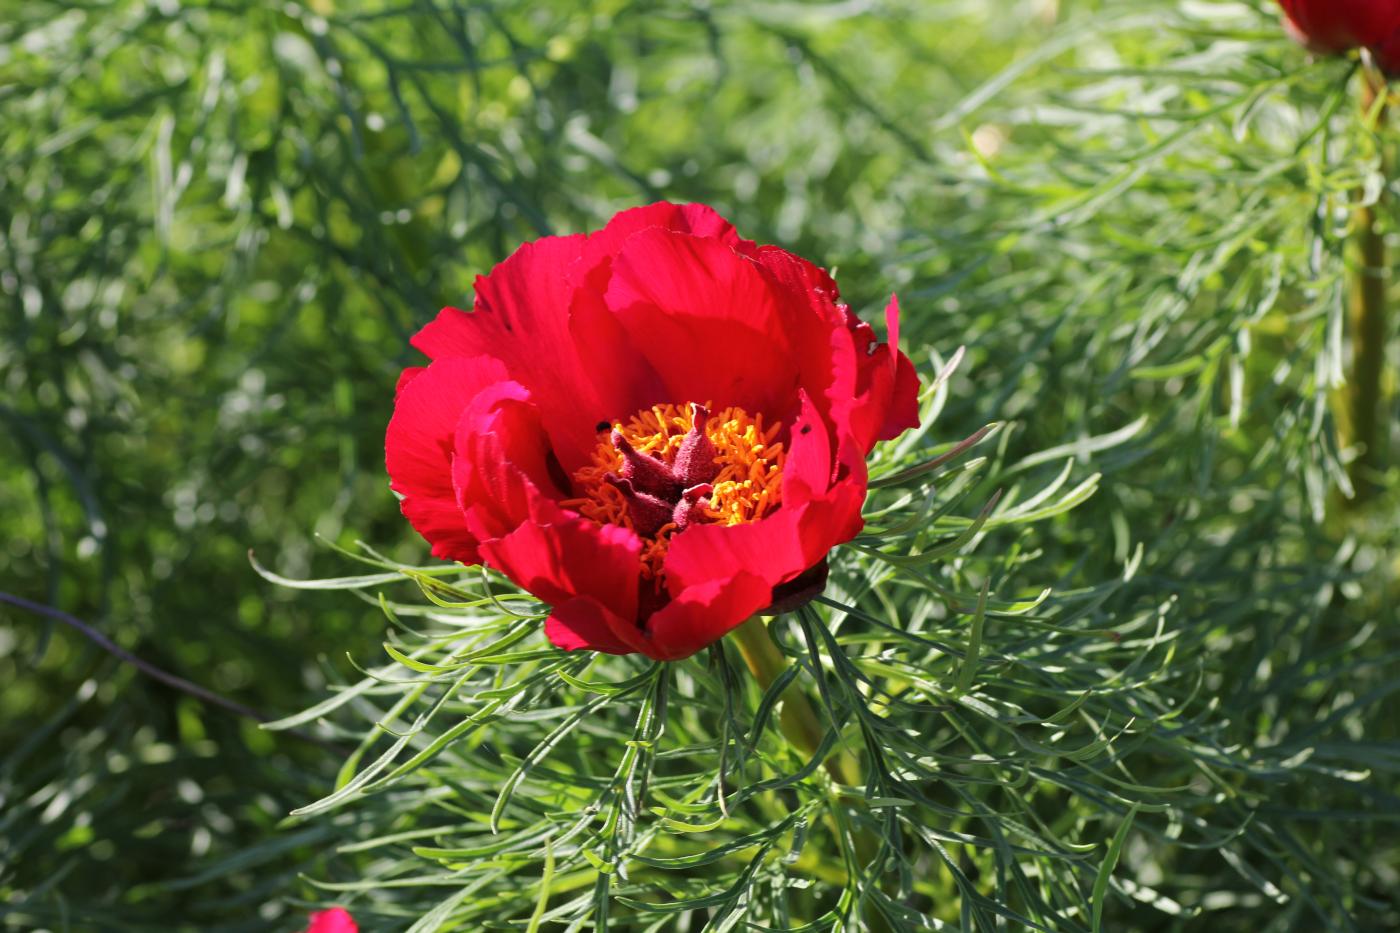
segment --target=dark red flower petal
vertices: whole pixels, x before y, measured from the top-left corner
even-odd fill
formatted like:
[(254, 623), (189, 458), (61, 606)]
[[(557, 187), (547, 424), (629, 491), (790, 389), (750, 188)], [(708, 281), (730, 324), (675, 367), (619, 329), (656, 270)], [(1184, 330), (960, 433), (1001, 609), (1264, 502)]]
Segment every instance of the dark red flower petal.
[(1318, 53), (1340, 53), (1356, 47), (1373, 48), (1383, 68), (1395, 65), (1393, 55), (1400, 30), (1400, 3), (1395, 0), (1280, 0), (1290, 31), (1296, 39)]
[(1378, 64), (1387, 75), (1394, 76), (1400, 74), (1400, 28), (1397, 28), (1388, 39), (1375, 45), (1373, 49)]
[(1279, 0), (1290, 24), (1296, 32), (1295, 37), (1314, 50), (1320, 52), (1340, 52), (1356, 46), (1357, 41), (1345, 24), (1336, 14), (1337, 9), (1345, 0)]
[(475, 564), (479, 558), (475, 538), (467, 528), (452, 486), (451, 459), (458, 419), (480, 390), (508, 377), (502, 363), (490, 357), (446, 359), (417, 371), (414, 376), (400, 381), (401, 387), (386, 434), (386, 466), (393, 489), (402, 495), (401, 510), (416, 530), (430, 542), (435, 557)]
[(798, 576), (774, 589), (770, 605), (761, 611), (761, 615), (775, 615), (796, 611), (809, 603), (820, 595), (826, 588), (829, 576), (829, 563), (824, 557), (820, 562)]

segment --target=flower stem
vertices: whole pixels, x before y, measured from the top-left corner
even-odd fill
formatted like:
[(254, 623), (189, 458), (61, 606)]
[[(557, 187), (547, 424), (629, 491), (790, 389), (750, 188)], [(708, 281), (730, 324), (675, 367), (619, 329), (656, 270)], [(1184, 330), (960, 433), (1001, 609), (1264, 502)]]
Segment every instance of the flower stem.
[[(735, 640), (747, 666), (764, 691), (771, 685), (788, 667), (787, 659), (773, 640), (761, 618), (754, 615), (734, 631)], [(783, 734), (802, 756), (809, 758), (816, 752), (825, 733), (808, 698), (794, 681), (783, 694), (780, 722)], [(840, 783), (847, 784), (846, 775), (833, 772), (832, 777)]]
[[(747, 666), (765, 692), (788, 667), (788, 660), (774, 640), (760, 617), (754, 616), (733, 631), (734, 639)], [(825, 735), (825, 726), (807, 696), (794, 680), (783, 693), (780, 723), (783, 734), (800, 755), (809, 759), (816, 753)], [(880, 840), (867, 829), (856, 825), (834, 809), (843, 803), (854, 804), (860, 799), (850, 793), (841, 793), (832, 800), (838, 838), (850, 840), (857, 872), (868, 870), (875, 862), (880, 848)], [(858, 788), (864, 785), (856, 758), (847, 751), (837, 749), (822, 762), (834, 782), (842, 786)], [(887, 931), (890, 925), (875, 904), (867, 902), (865, 913), (868, 931)], [(841, 827), (850, 827), (850, 833), (842, 831)]]
[[(1372, 204), (1359, 197), (1352, 217), (1359, 253), (1351, 294), (1350, 320), (1352, 341), (1352, 370), (1347, 389), (1347, 444), (1361, 447), (1360, 453), (1349, 467), (1357, 503), (1366, 501), (1376, 490), (1375, 477), (1384, 464), (1384, 449), (1388, 433), (1384, 420), (1383, 367), (1385, 357), (1387, 272), (1384, 233), (1378, 216), (1385, 203), (1383, 187)], [(1375, 121), (1374, 129), (1379, 130), (1387, 119), (1387, 80), (1373, 66), (1363, 69), (1361, 105), (1362, 119)]]

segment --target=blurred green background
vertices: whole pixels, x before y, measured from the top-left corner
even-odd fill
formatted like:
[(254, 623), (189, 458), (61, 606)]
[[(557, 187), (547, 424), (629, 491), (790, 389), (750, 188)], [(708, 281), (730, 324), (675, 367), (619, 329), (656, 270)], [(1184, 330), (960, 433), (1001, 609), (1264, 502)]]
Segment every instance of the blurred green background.
[[(1395, 482), (1366, 510), (1344, 509), (1329, 400), (1344, 373), (1345, 204), (1355, 188), (1382, 190), (1381, 143), (1355, 126), (1346, 61), (1311, 62), (1282, 35), (1270, 3), (999, 0), (784, 2), (92, 2), (0, 2), (0, 589), (74, 613), (146, 660), (275, 717), (303, 707), (378, 652), (383, 614), (345, 595), (278, 591), (249, 570), (247, 551), (288, 577), (346, 572), (344, 559), (315, 543), (364, 541), (407, 561), (427, 554), (398, 513), (382, 470), (382, 434), (410, 334), (445, 304), (468, 304), (472, 281), (527, 238), (596, 228), (616, 209), (662, 198), (710, 202), (750, 236), (836, 266), (846, 297), (867, 316), (896, 289), (905, 310), (905, 345), (926, 375), (930, 351), (969, 347), (943, 441), (995, 419), (1013, 424), (1003, 443), (1027, 452), (1060, 445), (1106, 479), (1096, 499), (1026, 540), (1027, 586), (1085, 586), (1119, 577), (1139, 541), (1148, 546), (1141, 575), (1105, 612), (1183, 615), (1214, 633), (1183, 648), (1180, 663), (1228, 712), (1235, 742), (1274, 744), (1302, 735), (1316, 770), (1278, 772), (1275, 802), (1297, 833), (1239, 873), (1267, 878), (1190, 929), (1388, 929), (1397, 916), (1396, 502)], [(325, 748), (224, 713), (141, 676), (60, 624), (0, 606), (0, 923), (19, 929), (295, 929), (298, 871), (322, 871), (322, 829), (273, 830), (288, 809), (322, 794), (339, 762)], [(1102, 453), (1083, 439), (1126, 428)], [(1118, 929), (1175, 928), (1161, 917)]]

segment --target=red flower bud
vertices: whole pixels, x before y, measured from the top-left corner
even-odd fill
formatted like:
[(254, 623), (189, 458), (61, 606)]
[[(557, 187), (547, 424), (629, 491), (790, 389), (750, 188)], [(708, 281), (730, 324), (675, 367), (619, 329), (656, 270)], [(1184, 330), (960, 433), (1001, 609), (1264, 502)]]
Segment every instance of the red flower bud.
[(1400, 0), (1278, 0), (1287, 17), (1287, 28), (1292, 36), (1311, 50), (1326, 54), (1343, 53), (1355, 48), (1368, 48), (1372, 50), (1382, 68), (1389, 72), (1400, 70)]
[(348, 911), (340, 907), (334, 907), (327, 910), (313, 913), (310, 917), (310, 923), (304, 933), (358, 933), (358, 926)]
[(793, 606), (821, 591), (829, 549), (858, 534), (867, 482), (865, 460), (873, 445), (917, 424), (917, 377), (898, 347), (898, 305), (892, 298), (886, 311), (887, 344), (848, 310), (828, 273), (785, 250), (744, 240), (707, 206), (661, 203), (620, 213), (600, 232), (528, 242), (477, 283), (473, 312), (446, 308), (412, 340), (432, 364), (404, 371), (386, 438), (386, 466), (406, 517), (442, 558), (493, 566), (552, 607), (545, 633), (559, 647), (677, 659), (697, 652), (761, 609)]

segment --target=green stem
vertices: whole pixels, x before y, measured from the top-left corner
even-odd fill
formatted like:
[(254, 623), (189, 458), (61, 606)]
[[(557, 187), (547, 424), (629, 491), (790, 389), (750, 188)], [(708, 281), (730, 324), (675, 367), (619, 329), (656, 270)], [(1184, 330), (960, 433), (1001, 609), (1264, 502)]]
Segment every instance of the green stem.
[[(1347, 443), (1361, 447), (1360, 453), (1349, 467), (1357, 502), (1365, 502), (1376, 490), (1375, 477), (1384, 465), (1384, 449), (1388, 431), (1384, 422), (1383, 373), (1387, 313), (1386, 294), (1388, 281), (1384, 236), (1378, 216), (1384, 204), (1384, 189), (1374, 204), (1359, 201), (1354, 210), (1353, 223), (1359, 254), (1351, 295), (1350, 320), (1353, 352), (1352, 371), (1347, 390)], [(1362, 106), (1363, 119), (1374, 119), (1377, 131), (1384, 125), (1387, 115), (1385, 78), (1369, 66), (1363, 73)]]
[[(734, 639), (747, 666), (764, 691), (788, 668), (788, 660), (774, 640), (760, 617), (754, 616), (733, 631)], [(785, 690), (781, 699), (780, 726), (785, 737), (804, 758), (811, 758), (819, 748), (827, 730), (824, 723), (801, 688), (794, 680)], [(832, 804), (838, 838), (851, 840), (857, 872), (868, 870), (876, 860), (880, 846), (880, 839), (864, 828), (853, 826), (848, 834), (840, 829), (851, 824), (839, 810), (840, 805), (860, 806), (860, 798), (847, 792), (833, 797)], [(850, 752), (837, 748), (823, 763), (833, 781), (846, 787), (861, 788), (864, 784), (857, 759)], [(885, 931), (890, 928), (884, 916), (874, 904), (868, 904), (865, 912), (868, 931)]]
[[(755, 615), (733, 631), (735, 640), (749, 670), (765, 692), (788, 667), (788, 661), (772, 638), (761, 618)], [(817, 750), (826, 731), (807, 697), (794, 681), (783, 693), (780, 721), (783, 734), (803, 757), (810, 758)], [(849, 784), (844, 775), (833, 772), (832, 777), (840, 783)]]

